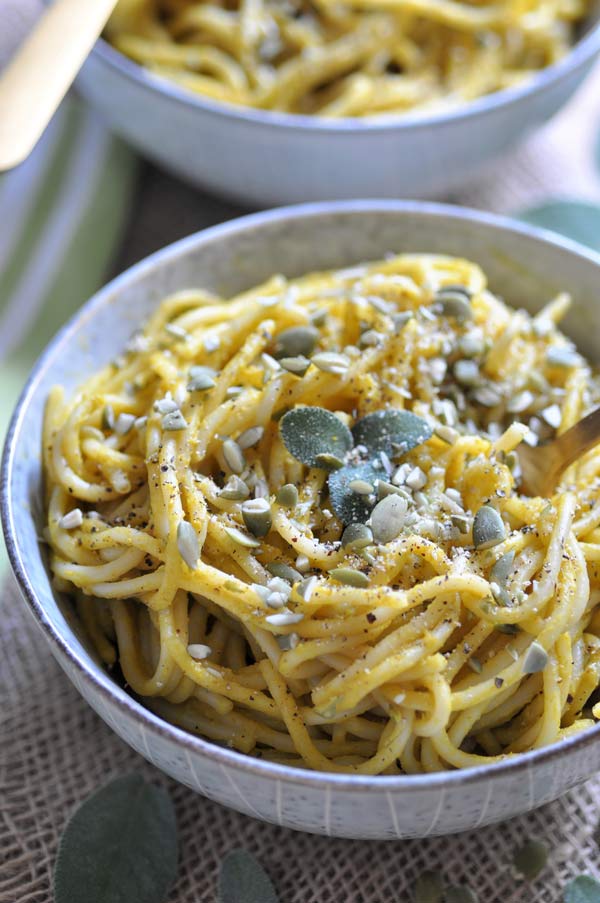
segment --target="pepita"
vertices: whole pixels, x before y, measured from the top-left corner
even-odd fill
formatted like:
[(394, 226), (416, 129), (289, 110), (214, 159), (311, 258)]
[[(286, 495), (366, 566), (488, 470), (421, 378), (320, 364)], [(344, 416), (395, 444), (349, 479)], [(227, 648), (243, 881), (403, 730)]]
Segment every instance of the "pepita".
[(490, 548), (502, 542), (506, 537), (506, 529), (503, 521), (500, 515), (495, 509), (488, 505), (484, 505), (476, 513), (473, 523), (473, 542), (476, 549), (483, 550)]
[(242, 516), (247, 529), (256, 537), (262, 538), (268, 534), (272, 525), (272, 520), (271, 507), (268, 501), (263, 498), (256, 498), (243, 502), (241, 508)]
[(375, 542), (385, 544), (397, 538), (402, 531), (404, 526), (408, 505), (406, 500), (397, 494), (390, 494), (376, 504), (371, 514), (371, 528)]
[(198, 537), (194, 528), (188, 521), (183, 520), (179, 522), (177, 530), (177, 544), (178, 550), (182, 558), (189, 568), (193, 570), (197, 567), (200, 554)]
[(356, 569), (348, 567), (337, 567), (328, 572), (328, 575), (337, 582), (350, 586), (360, 588), (366, 588), (369, 584), (369, 579), (367, 575)]

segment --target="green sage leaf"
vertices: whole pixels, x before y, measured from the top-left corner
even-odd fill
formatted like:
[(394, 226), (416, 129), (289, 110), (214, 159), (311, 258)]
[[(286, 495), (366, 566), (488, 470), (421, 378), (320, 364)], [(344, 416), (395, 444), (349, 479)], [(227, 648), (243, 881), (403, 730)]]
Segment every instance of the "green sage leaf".
[(342, 421), (331, 412), (321, 407), (301, 406), (288, 411), (280, 420), (280, 429), (282, 439), (287, 449), (294, 457), (310, 467), (318, 466), (318, 455), (334, 455), (342, 460), (352, 446), (352, 434)]
[(533, 225), (544, 228), (563, 235), (595, 250), (600, 252), (600, 205), (584, 201), (555, 199), (543, 204), (520, 213), (519, 218)]
[(381, 479), (384, 473), (373, 468), (371, 463), (367, 462), (359, 465), (349, 465), (330, 473), (328, 482), (331, 507), (339, 519), (346, 525), (356, 523), (365, 523), (373, 508), (376, 499), (354, 492), (349, 485), (356, 480), (363, 480), (374, 485), (376, 480)]
[(573, 880), (565, 887), (564, 896), (564, 903), (600, 903), (600, 883), (595, 879), (586, 875), (581, 875)]
[(426, 421), (411, 412), (402, 410), (390, 409), (371, 413), (359, 420), (352, 429), (355, 445), (361, 445), (366, 447), (370, 456), (376, 456), (382, 451), (390, 457), (405, 453), (430, 438), (432, 434), (432, 429)]
[(138, 773), (115, 779), (89, 797), (73, 814), (65, 829), (60, 842), (54, 877), (55, 903), (164, 903), (168, 891), (176, 878), (178, 854), (177, 829), (174, 807), (166, 790), (147, 782)]
[(277, 895), (270, 879), (255, 857), (245, 850), (232, 850), (223, 860), (220, 869), (218, 899), (220, 903), (279, 903)]

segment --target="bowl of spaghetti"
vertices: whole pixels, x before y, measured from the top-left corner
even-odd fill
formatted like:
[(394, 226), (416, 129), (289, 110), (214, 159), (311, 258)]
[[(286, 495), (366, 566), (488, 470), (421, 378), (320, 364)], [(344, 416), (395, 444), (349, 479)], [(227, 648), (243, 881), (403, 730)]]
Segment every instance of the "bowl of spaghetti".
[(347, 3), (262, 0), (253, 4), (159, 0), (121, 0), (103, 40), (99, 41), (80, 76), (79, 89), (121, 135), (154, 160), (193, 183), (233, 199), (257, 206), (358, 197), (434, 197), (469, 182), (483, 167), (555, 113), (566, 102), (588, 72), (600, 48), (599, 7), (597, 0), (537, 0), (531, 3), (452, 0), (351, 0)]
[(395, 838), (465, 830), (541, 806), (585, 778), (600, 764), (597, 694), (600, 656), (600, 456), (595, 449), (569, 470), (551, 498), (529, 497), (520, 484), (518, 446), (546, 442), (600, 403), (596, 346), (600, 258), (573, 245), (511, 221), (445, 206), (381, 201), (305, 206), (250, 216), (191, 237), (138, 264), (95, 296), (54, 340), (36, 366), (13, 417), (2, 466), (2, 517), (11, 561), (23, 594), (59, 662), (85, 698), (118, 734), (160, 768), (201, 793), (249, 814), (296, 828), (348, 837)]

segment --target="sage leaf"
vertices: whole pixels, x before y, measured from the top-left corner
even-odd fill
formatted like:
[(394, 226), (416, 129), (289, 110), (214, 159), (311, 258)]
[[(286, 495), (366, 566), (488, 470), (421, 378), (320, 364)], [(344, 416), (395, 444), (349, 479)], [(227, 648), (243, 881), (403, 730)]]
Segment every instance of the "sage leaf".
[(600, 883), (595, 879), (586, 875), (581, 875), (573, 880), (565, 887), (564, 896), (564, 903), (600, 903)]
[(432, 429), (426, 421), (409, 411), (392, 409), (370, 413), (359, 420), (354, 426), (352, 431), (355, 445), (365, 446), (370, 456), (375, 457), (382, 451), (390, 457), (406, 453), (431, 437)]
[(89, 797), (72, 816), (62, 835), (54, 875), (54, 903), (164, 903), (168, 891), (176, 878), (178, 854), (177, 829), (174, 807), (166, 790), (147, 782), (139, 774), (131, 774), (112, 781)]
[(300, 406), (288, 411), (280, 420), (280, 431), (282, 439), (288, 451), (298, 460), (311, 467), (318, 467), (318, 455), (334, 455), (342, 460), (352, 446), (352, 435), (344, 423), (330, 411), (320, 407)]
[(218, 903), (279, 903), (277, 895), (270, 879), (255, 857), (245, 850), (233, 850), (223, 859), (220, 870), (218, 886)]
[(375, 470), (370, 462), (357, 465), (349, 465), (330, 473), (328, 482), (331, 507), (339, 519), (346, 525), (356, 523), (365, 523), (370, 515), (376, 498), (355, 493), (349, 485), (356, 480), (363, 480), (372, 484), (383, 476), (383, 472)]

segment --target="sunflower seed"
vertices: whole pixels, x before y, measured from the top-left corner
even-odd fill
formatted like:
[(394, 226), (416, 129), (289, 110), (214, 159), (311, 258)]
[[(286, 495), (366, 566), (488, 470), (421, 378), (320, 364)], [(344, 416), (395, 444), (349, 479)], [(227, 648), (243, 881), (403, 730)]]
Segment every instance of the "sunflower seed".
[(278, 592), (270, 592), (266, 600), (266, 604), (269, 608), (274, 609), (280, 609), (286, 606), (288, 598), (284, 593)]
[(264, 620), (275, 626), (286, 626), (300, 622), (305, 616), (301, 613), (294, 613), (289, 611), (279, 613), (267, 616)]
[(404, 481), (405, 485), (414, 490), (422, 489), (427, 483), (427, 477), (421, 468), (417, 466), (411, 469)]
[(475, 516), (473, 524), (473, 542), (476, 549), (482, 550), (490, 548), (502, 542), (506, 537), (506, 531), (504, 523), (500, 515), (495, 509), (488, 505), (484, 505), (478, 511)]
[(533, 674), (543, 671), (548, 663), (549, 659), (547, 652), (537, 641), (533, 641), (529, 647), (525, 656), (523, 667), (523, 674)]
[(369, 583), (369, 579), (367, 575), (356, 569), (348, 567), (337, 567), (328, 572), (329, 576), (339, 583), (355, 587), (364, 588), (368, 587)]
[(506, 405), (506, 410), (511, 413), (521, 413), (529, 408), (535, 400), (533, 393), (528, 390), (523, 390), (512, 397), (514, 398), (509, 399)]
[(117, 416), (114, 426), (114, 431), (119, 435), (126, 435), (132, 428), (136, 420), (135, 415), (123, 412)]
[(461, 385), (470, 387), (479, 385), (481, 381), (479, 366), (474, 360), (465, 359), (457, 361), (454, 365), (453, 370), (455, 378)]
[(557, 429), (561, 426), (562, 420), (562, 412), (560, 406), (557, 404), (553, 404), (540, 412), (541, 418), (550, 426), (555, 429)]
[(300, 585), (296, 586), (296, 591), (301, 598), (307, 603), (308, 603), (318, 583), (318, 578), (314, 575), (304, 579)]
[(188, 425), (181, 411), (177, 409), (177, 410), (171, 412), (164, 415), (161, 422), (162, 428), (166, 431), (180, 431), (186, 429)]
[(142, 416), (135, 419), (134, 424), (134, 428), (139, 432), (146, 428), (148, 417), (146, 416)]
[(497, 391), (488, 386), (483, 386), (472, 392), (473, 401), (485, 407), (495, 407), (500, 403), (501, 398)]
[(61, 517), (58, 523), (58, 525), (61, 529), (68, 530), (74, 529), (80, 527), (83, 521), (83, 514), (80, 508), (75, 508), (70, 511)]
[(215, 379), (216, 373), (212, 368), (198, 366), (190, 369), (189, 379), (187, 385), (188, 392), (204, 391), (215, 387), (216, 383)]
[(276, 638), (277, 643), (281, 651), (287, 651), (295, 649), (298, 645), (300, 639), (297, 633), (292, 633), (288, 635), (283, 635)]
[(196, 568), (200, 555), (198, 537), (194, 528), (188, 521), (183, 520), (179, 522), (177, 530), (177, 544), (178, 550), (182, 558), (191, 570)]
[(154, 402), (153, 410), (162, 415), (173, 413), (179, 410), (179, 407), (177, 403), (172, 397), (169, 392), (165, 397)]
[(547, 363), (552, 366), (571, 368), (581, 365), (582, 360), (579, 354), (575, 351), (567, 347), (558, 345), (552, 345), (547, 349), (546, 356)]
[(211, 647), (207, 645), (201, 644), (191, 644), (187, 646), (187, 651), (190, 656), (194, 659), (199, 660), (203, 660), (209, 657), (212, 651)]
[(241, 506), (242, 517), (247, 528), (254, 536), (261, 538), (268, 534), (272, 525), (272, 520), (271, 507), (268, 501), (262, 498), (257, 498), (251, 500), (245, 501)]
[(245, 469), (246, 463), (244, 455), (238, 444), (233, 439), (229, 438), (223, 442), (222, 449), (225, 462), (231, 471), (235, 474), (240, 474)]
[(299, 554), (296, 559), (296, 568), (301, 574), (305, 574), (310, 568), (310, 562), (309, 557), (303, 554)]
[(114, 428), (115, 420), (114, 411), (111, 405), (106, 405), (103, 410), (102, 417), (102, 428), (106, 430), (113, 430)]

